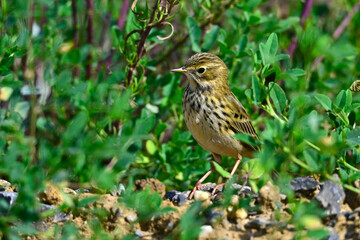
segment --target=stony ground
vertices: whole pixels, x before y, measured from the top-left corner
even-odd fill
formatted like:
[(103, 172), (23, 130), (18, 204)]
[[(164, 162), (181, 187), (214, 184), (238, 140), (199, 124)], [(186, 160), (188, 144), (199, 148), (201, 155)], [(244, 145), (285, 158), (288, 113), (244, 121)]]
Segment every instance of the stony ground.
[[(58, 212), (54, 215), (34, 224), (40, 232), (38, 236), (28, 236), (27, 239), (42, 239), (53, 235), (55, 226), (64, 224), (70, 221), (80, 230), (80, 234), (86, 239), (90, 239), (94, 234), (89, 225), (95, 213), (95, 209), (102, 209), (104, 213), (101, 222), (104, 230), (112, 235), (116, 239), (131, 233), (136, 235), (140, 239), (162, 239), (174, 233), (181, 234), (178, 227), (180, 218), (195, 201), (187, 199), (189, 192), (165, 191), (165, 186), (156, 179), (144, 179), (135, 181), (135, 189), (144, 189), (149, 186), (152, 191), (158, 192), (163, 198), (162, 207), (171, 207), (176, 210), (164, 214), (151, 220), (139, 222), (137, 213), (133, 210), (126, 207), (118, 201), (123, 190), (122, 186), (116, 191), (109, 194), (94, 194), (85, 189), (76, 190), (66, 187), (62, 188), (49, 184), (45, 192), (39, 194), (39, 200), (42, 204), (40, 211), (54, 209), (65, 202), (77, 202), (90, 197), (98, 197), (98, 199), (76, 211), (72, 209), (62, 212)], [(290, 206), (285, 195), (281, 193), (280, 189), (268, 182), (257, 194), (251, 193), (251, 188), (233, 184), (236, 194), (231, 196), (231, 203), (227, 208), (219, 207), (212, 208), (210, 212), (205, 214), (205, 223), (201, 228), (200, 239), (293, 239), (296, 233), (296, 222), (291, 221)], [(331, 235), (326, 239), (360, 239), (360, 196), (345, 190), (339, 185), (331, 181), (319, 182), (311, 178), (300, 177), (294, 179), (289, 186), (295, 191), (297, 201), (309, 201), (314, 198), (326, 211), (326, 216), (319, 218), (302, 219), (302, 225), (309, 230), (313, 230), (327, 228)], [(211, 197), (210, 193), (215, 185), (210, 183), (203, 186), (201, 191), (196, 192), (194, 198), (205, 207), (215, 203), (223, 198), (221, 191)], [(14, 187), (4, 180), (0, 180), (0, 197), (6, 200), (10, 205), (17, 204), (16, 200), (17, 194)], [(251, 199), (250, 204), (252, 210), (238, 207), (238, 202), (246, 196)], [(359, 188), (360, 181), (357, 181), (354, 186)]]

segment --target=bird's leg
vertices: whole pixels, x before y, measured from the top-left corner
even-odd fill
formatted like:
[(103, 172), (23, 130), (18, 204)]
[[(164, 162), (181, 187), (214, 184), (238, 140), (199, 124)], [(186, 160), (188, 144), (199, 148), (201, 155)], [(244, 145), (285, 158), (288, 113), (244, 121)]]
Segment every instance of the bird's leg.
[(212, 168), (199, 180), (198, 181), (195, 185), (192, 191), (189, 196), (189, 199), (193, 199), (192, 198), (196, 190), (199, 190), (201, 186), (203, 181), (210, 175), (213, 170), (213, 168)]
[[(235, 172), (242, 160), (242, 158), (240, 154), (230, 174), (232, 176), (233, 176)], [(212, 195), (214, 195), (217, 189), (224, 186), (225, 184), (223, 183), (221, 184), (219, 184), (215, 186), (212, 192)]]
[[(188, 198), (191, 199), (192, 199), (193, 195), (194, 195), (195, 191), (200, 189), (203, 181), (211, 174), (211, 172), (215, 171), (215, 167), (213, 166), (213, 162), (211, 162), (211, 166), (212, 166), (210, 170), (196, 183), (193, 189)], [(221, 156), (214, 153), (212, 153), (213, 155), (214, 161), (215, 161), (219, 164), (220, 164), (222, 160)]]

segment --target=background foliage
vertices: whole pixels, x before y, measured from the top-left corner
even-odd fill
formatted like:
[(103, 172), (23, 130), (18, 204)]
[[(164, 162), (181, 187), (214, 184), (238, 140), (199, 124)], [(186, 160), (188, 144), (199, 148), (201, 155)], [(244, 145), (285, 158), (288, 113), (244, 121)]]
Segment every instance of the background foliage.
[[(106, 192), (119, 182), (127, 184), (129, 179), (153, 177), (165, 183), (168, 189), (188, 190), (209, 167), (210, 154), (198, 146), (184, 125), (181, 105), (184, 82), (181, 76), (169, 73), (169, 69), (182, 66), (194, 52), (208, 51), (219, 55), (229, 68), (229, 81), (231, 89), (249, 112), (262, 142), (262, 149), (255, 158), (242, 165), (241, 175), (249, 173), (251, 186), (256, 191), (270, 179), (274, 170), (279, 174), (276, 183), (282, 186), (295, 176), (312, 175), (322, 180), (332, 177), (332, 173), (339, 173), (343, 186), (353, 190), (351, 183), (359, 177), (359, 130), (356, 126), (360, 118), (359, 95), (348, 90), (353, 81), (359, 78), (360, 24), (359, 3), (353, 0), (329, 1), (282, 1), (278, 0), (222, 1), (203, 0), (183, 1), (174, 0), (164, 1), (80, 1), (2, 0), (0, 16), (0, 88), (0, 177), (19, 187), (19, 204), (0, 217), (0, 226), (7, 234), (29, 233), (27, 228), (15, 229), (8, 227), (20, 218), (25, 226), (41, 217), (35, 210), (37, 192), (44, 190), (46, 182), (71, 182), (94, 185)], [(185, 217), (192, 218), (200, 206), (194, 205)], [(234, 162), (229, 158), (222, 167), (229, 168)], [(213, 174), (208, 180), (217, 181), (219, 175)]]

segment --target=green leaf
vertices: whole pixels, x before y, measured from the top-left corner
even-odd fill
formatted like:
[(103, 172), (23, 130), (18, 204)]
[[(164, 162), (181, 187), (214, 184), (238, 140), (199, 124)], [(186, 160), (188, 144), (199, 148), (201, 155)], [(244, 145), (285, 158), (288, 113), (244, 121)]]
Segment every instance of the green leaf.
[(89, 196), (91, 197), (86, 197), (82, 199), (78, 202), (77, 207), (85, 207), (92, 203), (93, 203), (98, 200), (99, 200), (99, 196)]
[(259, 80), (254, 74), (252, 77), (252, 98), (255, 103), (259, 103), (261, 99), (261, 90)]
[(266, 46), (269, 52), (269, 54), (271, 57), (275, 57), (276, 54), (278, 49), (278, 39), (276, 34), (274, 33), (272, 33), (269, 37), (266, 43)]
[(304, 76), (306, 73), (303, 69), (295, 68), (294, 69), (290, 69), (285, 72), (282, 77), (283, 78), (285, 79), (289, 78), (293, 80), (297, 80), (298, 78), (299, 77)]
[(191, 17), (187, 17), (186, 19), (186, 23), (189, 31), (190, 40), (193, 52), (201, 52), (200, 45), (201, 35), (201, 31), (195, 20)]
[(315, 150), (309, 149), (304, 151), (304, 158), (309, 167), (312, 168), (313, 171), (318, 171), (319, 169), (319, 167), (315, 159), (316, 159), (317, 152)]
[(340, 92), (335, 99), (334, 104), (336, 106), (342, 109), (346, 106), (347, 98), (345, 90), (341, 90)]
[(243, 165), (242, 170), (243, 170), (248, 173), (249, 173), (249, 179), (257, 179), (261, 177), (264, 174), (265, 170), (262, 163), (259, 159), (252, 159), (248, 161)]
[(287, 18), (279, 21), (278, 26), (279, 24), (280, 30), (277, 32), (283, 32), (288, 29), (293, 25), (296, 23), (298, 23), (300, 19), (298, 18), (300, 17), (291, 17), (291, 16)]
[(76, 116), (70, 123), (68, 127), (64, 133), (63, 136), (65, 139), (70, 140), (75, 138), (79, 136), (80, 134), (84, 129), (87, 123), (88, 117), (87, 119), (87, 115), (84, 111), (80, 111)]
[(271, 62), (270, 61), (269, 51), (265, 44), (261, 43), (260, 42), (259, 47), (260, 52), (263, 65), (265, 65)]
[(248, 40), (247, 35), (242, 35), (239, 42), (238, 53), (241, 53), (239, 52), (244, 51), (247, 45)]
[(281, 87), (276, 83), (273, 82), (269, 84), (271, 89), (270, 94), (270, 96), (273, 101), (275, 107), (278, 112), (279, 113), (283, 113), (284, 109), (285, 110), (287, 103), (287, 99), (285, 93)]
[(13, 89), (9, 87), (1, 87), (0, 90), (0, 101), (7, 101), (10, 97), (13, 92)]
[(347, 114), (349, 111), (350, 108), (351, 110), (352, 106), (352, 94), (350, 90), (346, 90), (346, 103), (344, 109), (344, 110)]
[(317, 94), (316, 93), (315, 98), (325, 109), (325, 110), (330, 111), (332, 109), (331, 105), (331, 101), (329, 97), (323, 94)]
[(352, 130), (347, 134), (347, 138), (346, 140), (348, 144), (352, 147), (359, 145), (360, 145), (360, 127), (356, 127), (356, 128)]
[(24, 119), (26, 118), (28, 114), (30, 109), (30, 105), (29, 102), (23, 101), (16, 103), (16, 104), (14, 108), (14, 112), (16, 112)]
[(280, 55), (276, 55), (274, 59), (275, 62), (283, 60), (291, 58), (290, 57), (290, 55), (286, 54), (278, 54)]
[(215, 168), (215, 169), (222, 177), (227, 178), (231, 178), (231, 174), (222, 168), (218, 163), (214, 161), (213, 164)]
[(150, 153), (148, 154), (153, 155), (155, 154), (157, 150), (156, 145), (152, 140), (147, 140), (146, 143), (146, 150)]
[(206, 52), (209, 51), (216, 41), (217, 39), (218, 34), (220, 29), (219, 26), (215, 25), (213, 25), (210, 30), (211, 31), (207, 32), (204, 38), (204, 43), (202, 45), (202, 51)]

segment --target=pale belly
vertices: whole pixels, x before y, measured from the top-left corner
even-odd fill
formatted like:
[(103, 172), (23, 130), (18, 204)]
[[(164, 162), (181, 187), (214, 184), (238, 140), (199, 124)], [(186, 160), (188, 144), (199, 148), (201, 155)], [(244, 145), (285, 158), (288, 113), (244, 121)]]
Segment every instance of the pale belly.
[(193, 110), (189, 115), (184, 112), (185, 122), (189, 130), (192, 134), (196, 141), (205, 149), (213, 153), (225, 156), (229, 156), (237, 158), (239, 154), (244, 155), (242, 154), (249, 155), (244, 152), (244, 148), (239, 141), (233, 138), (228, 134), (223, 134), (218, 131), (215, 120), (215, 124), (211, 128), (210, 124), (204, 116), (202, 111), (195, 113)]

